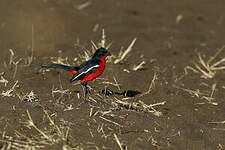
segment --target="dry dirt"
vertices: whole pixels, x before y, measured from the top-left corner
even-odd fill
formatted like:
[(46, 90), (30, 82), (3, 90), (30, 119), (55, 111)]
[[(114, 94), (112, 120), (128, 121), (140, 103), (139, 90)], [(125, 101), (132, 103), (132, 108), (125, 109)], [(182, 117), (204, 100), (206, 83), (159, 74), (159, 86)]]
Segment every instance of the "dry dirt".
[[(223, 59), (225, 55), (225, 50), (220, 52), (216, 57), (212, 57), (224, 46), (225, 32), (224, 28), (225, 24), (225, 2), (221, 0), (214, 1), (210, 0), (189, 0), (185, 1), (171, 0), (108, 0), (102, 1), (94, 0), (90, 1), (78, 0), (26, 0), (14, 1), (0, 0), (0, 48), (1, 52), (0, 59), (0, 98), (0, 121), (1, 149), (12, 149), (81, 150), (187, 150), (222, 150), (225, 146), (225, 105), (224, 101), (225, 91)], [(82, 94), (81, 86), (69, 83), (71, 75), (60, 70), (42, 70), (40, 64), (52, 61), (58, 61), (62, 63), (77, 64), (83, 60), (84, 51), (93, 49), (91, 41), (98, 43), (102, 38), (102, 31), (103, 27), (106, 34), (106, 43), (111, 45), (109, 49), (115, 57), (111, 58), (108, 63), (105, 71), (101, 78), (90, 83), (91, 92), (86, 102), (78, 96)], [(118, 65), (113, 62), (118, 56), (121, 49), (126, 50), (134, 38), (138, 38), (131, 51)], [(117, 94), (105, 95), (100, 92), (105, 89), (120, 93), (127, 91), (127, 96)], [(134, 66), (144, 62), (143, 68), (133, 71)], [(218, 64), (214, 63), (221, 60)]]

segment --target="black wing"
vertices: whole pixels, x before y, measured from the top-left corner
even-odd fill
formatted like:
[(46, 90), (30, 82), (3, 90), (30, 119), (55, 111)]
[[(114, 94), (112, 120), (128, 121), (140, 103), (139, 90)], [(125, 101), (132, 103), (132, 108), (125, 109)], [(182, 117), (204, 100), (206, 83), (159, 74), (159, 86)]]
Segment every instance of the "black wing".
[(102, 61), (98, 59), (92, 59), (90, 60), (86, 62), (85, 62), (79, 66), (78, 65), (79, 69), (78, 72), (71, 78), (70, 82), (72, 82), (76, 80), (81, 79), (84, 77), (89, 75), (95, 72), (96, 72), (99, 67), (99, 63)]

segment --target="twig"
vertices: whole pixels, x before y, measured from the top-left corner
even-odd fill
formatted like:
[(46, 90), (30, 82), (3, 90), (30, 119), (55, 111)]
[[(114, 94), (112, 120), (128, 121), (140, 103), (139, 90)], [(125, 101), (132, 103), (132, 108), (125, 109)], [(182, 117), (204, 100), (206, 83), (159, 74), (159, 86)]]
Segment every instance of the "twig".
[(150, 93), (155, 86), (157, 84), (155, 83), (158, 78), (157, 74), (155, 72), (152, 80), (149, 86), (148, 91), (147, 91), (139, 96), (140, 97), (144, 96), (145, 95)]
[(224, 121), (219, 121), (209, 122), (207, 123), (214, 124), (225, 124), (225, 119)]
[(38, 128), (37, 127), (34, 123), (32, 118), (28, 110), (27, 109), (27, 113), (29, 120), (27, 121), (28, 125), (27, 123), (28, 127), (32, 127), (36, 130), (47, 140), (51, 141), (52, 143), (52, 141), (51, 137), (47, 135)]
[(223, 58), (213, 63), (213, 62), (216, 58), (221, 52), (221, 51), (225, 49), (225, 44), (223, 47), (218, 50), (215, 54), (206, 61), (203, 59), (200, 53), (198, 55), (199, 62), (194, 64), (195, 68), (188, 66), (188, 68), (186, 67), (184, 68), (190, 69), (196, 73), (197, 71), (197, 73), (201, 73), (202, 74), (201, 77), (206, 78), (210, 78), (210, 79), (214, 77), (217, 71), (221, 70), (225, 70), (225, 65), (222, 64), (225, 63), (225, 58)]
[(89, 1), (86, 2), (77, 6), (76, 8), (81, 11), (82, 10), (90, 6), (91, 4), (91, 2)]
[(134, 71), (140, 70), (144, 68), (144, 64), (146, 64), (145, 60), (144, 62), (143, 60), (140, 64), (136, 65), (133, 65), (135, 66), (131, 69)]
[(120, 141), (119, 140), (116, 134), (115, 133), (113, 134), (115, 139), (121, 150), (123, 150), (123, 148)]
[(98, 117), (106, 121), (114, 124), (115, 125), (119, 126), (120, 127), (124, 127), (118, 123), (115, 122), (105, 118), (101, 116)]
[(4, 83), (4, 84), (6, 87), (9, 81), (4, 78), (2, 74), (1, 76), (0, 83)]
[(12, 88), (6, 91), (4, 91), (0, 94), (4, 97), (9, 97), (13, 96), (12, 92), (13, 92), (18, 83), (18, 79), (13, 86), (12, 87)]
[(101, 47), (105, 48), (106, 38), (105, 31), (106, 30), (102, 29), (102, 34)]
[(114, 62), (114, 64), (117, 64), (124, 60), (126, 56), (130, 53), (132, 49), (134, 44), (135, 44), (136, 40), (136, 38), (133, 39), (133, 40), (126, 50), (122, 53), (120, 54), (122, 55), (117, 56), (120, 58), (117, 58)]

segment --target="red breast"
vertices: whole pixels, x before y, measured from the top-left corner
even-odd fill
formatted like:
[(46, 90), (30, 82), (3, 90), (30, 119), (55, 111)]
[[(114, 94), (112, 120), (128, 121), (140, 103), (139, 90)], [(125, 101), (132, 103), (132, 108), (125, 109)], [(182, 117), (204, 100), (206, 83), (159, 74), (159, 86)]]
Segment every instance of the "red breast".
[(82, 80), (84, 82), (88, 82), (96, 78), (102, 74), (105, 68), (106, 61), (106, 57), (108, 56), (104, 56), (100, 58), (101, 62), (99, 63), (99, 67), (96, 72), (93, 73), (89, 75), (84, 77)]

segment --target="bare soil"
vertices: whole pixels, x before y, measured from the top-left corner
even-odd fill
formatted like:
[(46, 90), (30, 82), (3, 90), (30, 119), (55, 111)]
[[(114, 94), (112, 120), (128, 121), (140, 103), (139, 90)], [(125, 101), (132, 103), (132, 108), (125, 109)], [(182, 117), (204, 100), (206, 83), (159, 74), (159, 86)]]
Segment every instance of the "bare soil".
[[(225, 105), (224, 101), (225, 93), (224, 72), (223, 68), (216, 70), (211, 78), (207, 78), (196, 68), (196, 64), (200, 66), (198, 54), (206, 61), (218, 51), (224, 45), (225, 33), (224, 27), (225, 23), (225, 1), (197, 0), (180, 1), (176, 0), (113, 0), (101, 1), (95, 0), (89, 1), (79, 0), (75, 1), (71, 0), (26, 0), (14, 1), (0, 0), (0, 73), (1, 77), (0, 82), (0, 129), (1, 139), (0, 148), (5, 149), (41, 149), (68, 150), (72, 149), (99, 150), (160, 150), (222, 150), (225, 146), (225, 128), (224, 123)], [(83, 60), (80, 55), (84, 56), (84, 51), (93, 49), (91, 41), (98, 43), (101, 39), (103, 27), (105, 31), (107, 43), (112, 43), (109, 49), (116, 59), (121, 49), (125, 50), (135, 37), (137, 40), (128, 56), (118, 64), (114, 64), (112, 60), (108, 62), (105, 72), (99, 79), (90, 83), (91, 92), (86, 102), (82, 99), (82, 89), (79, 84), (68, 83), (71, 76), (66, 72), (59, 70), (42, 70), (40, 64), (56, 60), (71, 64), (77, 64)], [(128, 95), (105, 95), (100, 92), (105, 89), (120, 93), (128, 90)], [(214, 61), (218, 61), (225, 57), (225, 51), (221, 51)], [(139, 65), (142, 61), (146, 62), (142, 68), (134, 71), (134, 65)], [(34, 49), (34, 56), (31, 64), (27, 63), (31, 55)], [(10, 62), (10, 48), (14, 55)], [(10, 93), (3, 93), (12, 88)], [(205, 72), (209, 72), (201, 66)]]

